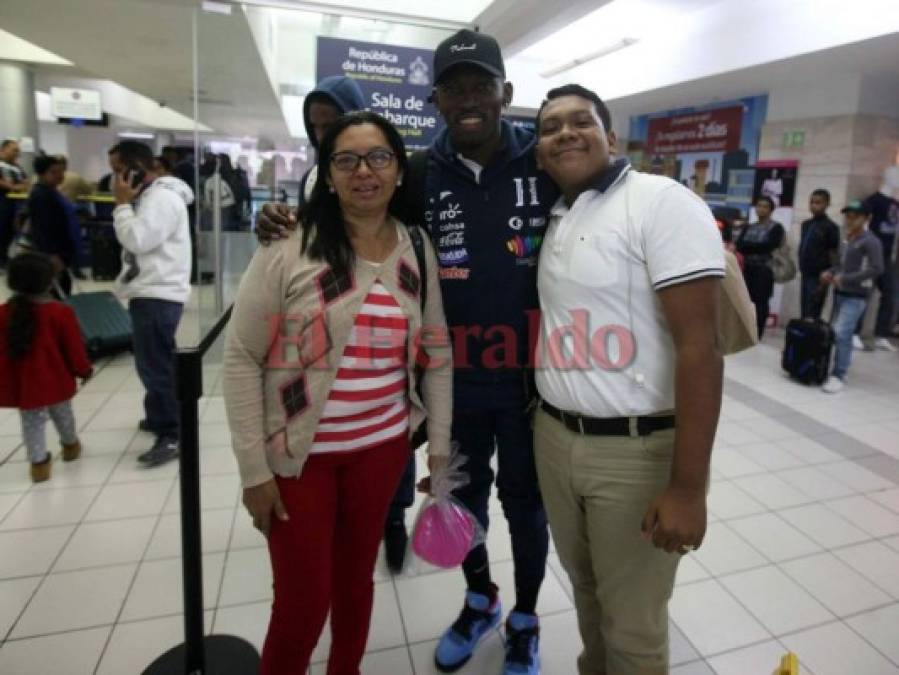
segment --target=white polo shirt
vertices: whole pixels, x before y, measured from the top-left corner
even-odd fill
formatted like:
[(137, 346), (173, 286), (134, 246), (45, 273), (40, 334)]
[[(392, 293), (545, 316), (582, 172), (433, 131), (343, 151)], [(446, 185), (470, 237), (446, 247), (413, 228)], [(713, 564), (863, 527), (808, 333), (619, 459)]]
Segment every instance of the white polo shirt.
[(645, 415), (674, 409), (675, 349), (657, 292), (667, 287), (708, 276), (724, 277), (725, 264), (721, 238), (708, 206), (692, 192), (672, 179), (633, 171), (620, 159), (594, 189), (583, 192), (569, 209), (562, 198), (554, 207), (539, 259), (538, 284), (542, 314), (536, 377), (540, 397), (561, 410), (599, 418)]

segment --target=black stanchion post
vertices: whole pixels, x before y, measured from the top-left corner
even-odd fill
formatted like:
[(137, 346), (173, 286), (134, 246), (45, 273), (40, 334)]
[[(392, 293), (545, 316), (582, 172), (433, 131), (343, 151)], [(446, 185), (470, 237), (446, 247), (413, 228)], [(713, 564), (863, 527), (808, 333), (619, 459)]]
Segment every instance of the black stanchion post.
[(199, 443), (199, 400), (202, 395), (202, 356), (197, 349), (187, 349), (176, 352), (177, 391), (180, 408), (180, 479), (182, 554), (185, 640), (185, 673), (205, 673), (203, 594), (202, 550), (200, 494)]
[(204, 638), (204, 618), (200, 492), (198, 403), (202, 395), (202, 357), (231, 315), (229, 310), (198, 349), (179, 349), (176, 354), (176, 385), (180, 408), (180, 489), (185, 642), (171, 649), (159, 657), (144, 671), (142, 675), (250, 675), (258, 672), (260, 658), (254, 647), (240, 638), (222, 635), (212, 635)]

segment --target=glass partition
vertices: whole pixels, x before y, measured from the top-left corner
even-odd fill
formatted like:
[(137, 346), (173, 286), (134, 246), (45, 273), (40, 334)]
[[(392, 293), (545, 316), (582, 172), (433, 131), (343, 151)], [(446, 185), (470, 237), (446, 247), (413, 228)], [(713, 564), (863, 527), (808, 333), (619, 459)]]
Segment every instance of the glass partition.
[[(255, 219), (263, 204), (272, 200), (298, 206), (302, 178), (315, 162), (315, 150), (309, 141), (303, 119), (303, 99), (315, 86), (318, 73), (338, 74), (341, 62), (316, 63), (319, 37), (357, 41), (360, 50), (369, 44), (431, 50), (451, 32), (451, 28), (439, 28), (256, 4), (223, 6), (216, 11), (196, 10), (196, 84), (198, 202), (196, 218), (200, 283), (196, 287), (199, 329), (208, 329), (227, 305), (232, 302), (242, 273), (256, 248)], [(391, 80), (398, 83), (403, 79), (384, 74), (384, 64), (404, 71), (407, 81), (421, 64), (383, 62), (385, 55), (371, 49), (361, 60), (371, 71), (357, 73), (363, 88), (380, 79), (389, 93)], [(428, 73), (432, 65), (429, 51), (420, 61)], [(431, 86), (429, 79), (419, 98), (424, 104)], [(376, 108), (378, 101), (366, 96), (365, 105)], [(409, 96), (399, 97), (405, 106)]]
[[(313, 3), (326, 11), (293, 8), (288, 0), (233, 2), (159, 2), (155, 0), (131, 0), (127, 3), (105, 3), (59, 7), (52, 23), (1, 10), (5, 29), (46, 49), (58, 44), (61, 55), (33, 69), (33, 79), (22, 78), (21, 99), (26, 102), (34, 89), (37, 131), (22, 131), (24, 165), (30, 174), (29, 157), (39, 151), (69, 156), (69, 169), (93, 185), (93, 193), (76, 197), (85, 222), (83, 267), (88, 274), (80, 290), (109, 290), (120, 269), (120, 249), (112, 228), (113, 199), (108, 150), (123, 140), (139, 140), (170, 162), (172, 173), (193, 188), (196, 197), (190, 211), (195, 254), (193, 289), (177, 338), (182, 346), (195, 344), (232, 301), (241, 276), (256, 248), (254, 222), (262, 204), (273, 200), (297, 206), (302, 178), (316, 160), (303, 120), (303, 101), (323, 75), (350, 74), (362, 89), (362, 104), (397, 121), (410, 149), (427, 145), (441, 123), (428, 102), (433, 47), (461, 25), (461, 14), (475, 16), (487, 0), (460, 0), (454, 4), (410, 2), (366, 9), (347, 9), (346, 3)], [(98, 97), (98, 118), (57, 118), (54, 90), (62, 89)], [(67, 31), (81, 25), (85, 38), (73, 41)]]

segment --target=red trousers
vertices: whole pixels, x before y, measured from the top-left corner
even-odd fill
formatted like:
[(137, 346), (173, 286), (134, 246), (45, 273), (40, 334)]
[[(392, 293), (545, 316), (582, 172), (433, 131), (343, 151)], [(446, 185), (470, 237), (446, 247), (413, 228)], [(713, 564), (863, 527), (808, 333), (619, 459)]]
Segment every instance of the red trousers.
[(327, 675), (358, 675), (368, 636), (374, 593), (373, 574), (388, 508), (410, 456), (409, 440), (405, 436), (360, 452), (310, 455), (298, 479), (275, 478), (290, 521), (283, 522), (273, 518), (268, 543), (273, 568), (274, 594), (271, 619), (262, 654), (261, 675), (304, 675), (330, 610), (332, 639)]

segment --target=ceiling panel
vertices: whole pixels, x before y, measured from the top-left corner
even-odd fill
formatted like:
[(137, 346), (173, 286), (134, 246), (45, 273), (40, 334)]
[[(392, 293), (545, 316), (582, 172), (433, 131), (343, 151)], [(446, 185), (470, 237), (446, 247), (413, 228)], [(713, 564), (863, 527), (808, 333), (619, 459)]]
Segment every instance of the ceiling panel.
[(380, 0), (376, 3), (341, 0), (322, 0), (312, 1), (290, 0), (251, 0), (251, 4), (279, 6), (286, 8), (302, 9), (346, 15), (356, 13), (368, 15), (380, 14), (385, 18), (412, 20), (440, 21), (469, 24), (491, 4), (492, 0), (454, 0), (450, 3), (443, 0)]

